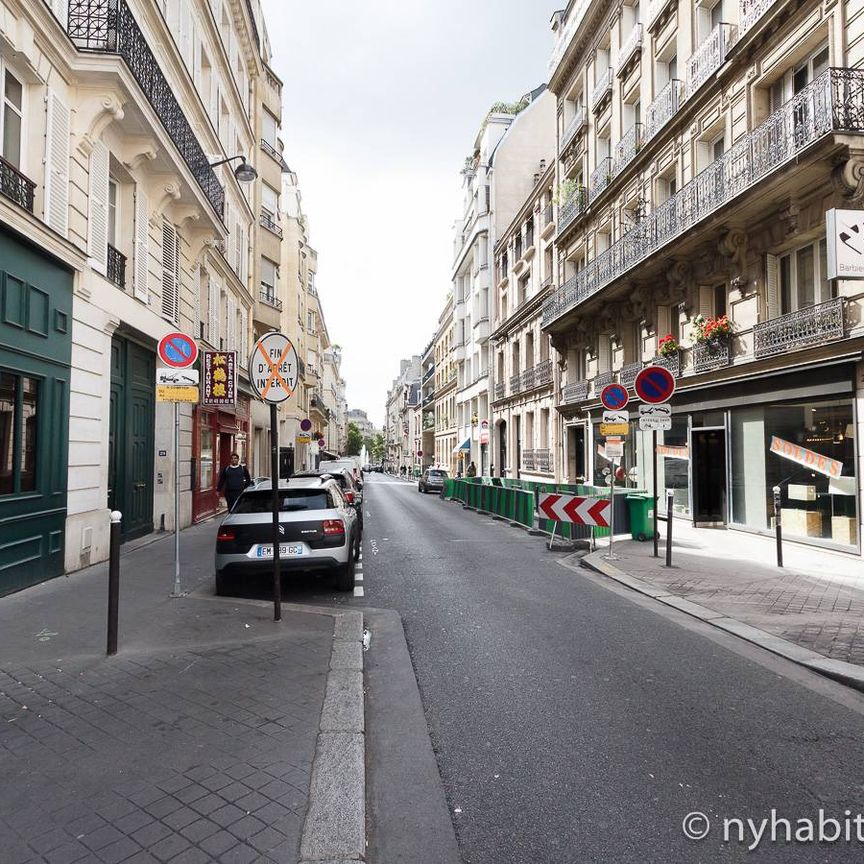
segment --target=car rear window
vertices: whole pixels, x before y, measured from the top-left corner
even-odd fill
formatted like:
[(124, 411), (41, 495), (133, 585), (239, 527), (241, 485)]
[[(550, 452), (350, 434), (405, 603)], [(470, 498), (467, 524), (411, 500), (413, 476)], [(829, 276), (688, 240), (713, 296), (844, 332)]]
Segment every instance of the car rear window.
[[(330, 502), (326, 489), (299, 489), (295, 490), (279, 490), (279, 506), (281, 512), (293, 512), (305, 510), (316, 510), (329, 509), (333, 506)], [(254, 490), (243, 493), (234, 506), (233, 513), (259, 513), (272, 512), (272, 492), (268, 490)]]

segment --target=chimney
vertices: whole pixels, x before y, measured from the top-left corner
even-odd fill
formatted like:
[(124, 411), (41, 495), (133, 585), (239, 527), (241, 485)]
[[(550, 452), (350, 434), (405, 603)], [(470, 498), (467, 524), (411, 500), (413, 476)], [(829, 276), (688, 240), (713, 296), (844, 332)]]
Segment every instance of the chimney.
[(533, 181), (535, 185), (539, 182), (540, 177), (540, 173), (535, 173), (533, 176)]
[(546, 160), (541, 158), (539, 167), (541, 176), (544, 172), (545, 174), (546, 166)]

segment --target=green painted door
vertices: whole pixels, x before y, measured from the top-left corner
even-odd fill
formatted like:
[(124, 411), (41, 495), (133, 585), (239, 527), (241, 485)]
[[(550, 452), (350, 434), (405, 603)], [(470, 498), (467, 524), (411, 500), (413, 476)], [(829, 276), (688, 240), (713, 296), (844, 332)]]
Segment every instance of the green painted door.
[(122, 539), (127, 540), (150, 533), (153, 529), (153, 481), (155, 434), (155, 355), (150, 351), (127, 339), (115, 337), (112, 341), (111, 413), (109, 435), (109, 507), (122, 512)]

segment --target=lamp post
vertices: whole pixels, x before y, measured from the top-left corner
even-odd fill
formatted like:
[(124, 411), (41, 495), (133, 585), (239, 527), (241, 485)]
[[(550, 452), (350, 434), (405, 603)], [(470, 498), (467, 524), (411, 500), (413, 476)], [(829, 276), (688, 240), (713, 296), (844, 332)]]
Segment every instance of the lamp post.
[(254, 181), (258, 175), (256, 169), (247, 161), (245, 156), (241, 154), (210, 163), (210, 167), (216, 167), (221, 165), (230, 163), (237, 160), (241, 160), (241, 164), (234, 168), (233, 172), (238, 182), (245, 183)]

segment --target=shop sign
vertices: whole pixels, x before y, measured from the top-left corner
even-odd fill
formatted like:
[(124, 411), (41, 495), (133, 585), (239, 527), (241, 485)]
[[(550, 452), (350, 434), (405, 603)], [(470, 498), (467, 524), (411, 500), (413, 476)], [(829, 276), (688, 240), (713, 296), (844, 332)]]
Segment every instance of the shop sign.
[(236, 399), (236, 353), (232, 351), (212, 352), (206, 350), (203, 354), (203, 381), (202, 404), (207, 405), (234, 406)]
[(856, 279), (864, 278), (864, 211), (830, 209), (826, 213), (827, 263), (827, 276), (828, 280), (837, 278)]
[(680, 446), (670, 445), (658, 445), (657, 450), (657, 454), (667, 458), (674, 458), (678, 459), (689, 460), (689, 449), (687, 445)]
[(780, 456), (831, 478), (837, 478), (841, 476), (844, 463), (822, 455), (776, 436), (772, 436), (770, 447), (770, 451)]

